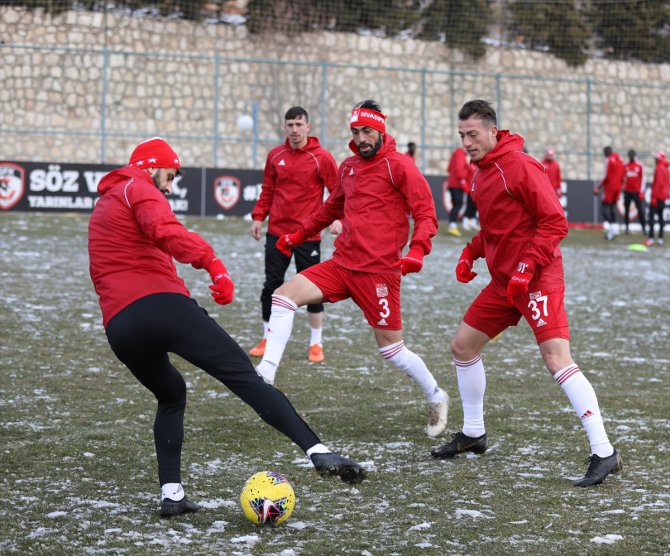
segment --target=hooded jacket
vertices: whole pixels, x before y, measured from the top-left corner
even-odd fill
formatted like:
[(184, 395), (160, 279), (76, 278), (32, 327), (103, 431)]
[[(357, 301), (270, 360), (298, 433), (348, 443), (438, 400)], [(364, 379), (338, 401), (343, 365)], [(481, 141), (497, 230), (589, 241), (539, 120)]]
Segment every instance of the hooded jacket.
[(465, 191), (469, 190), (468, 178), (470, 174), (468, 166), (467, 156), (465, 150), (461, 148), (457, 148), (452, 152), (447, 169), (448, 179), (448, 189), (462, 189)]
[(355, 155), (344, 160), (339, 169), (336, 188), (317, 212), (302, 222), (303, 230), (309, 236), (321, 230), (337, 219), (342, 219), (343, 231), (336, 239), (332, 260), (347, 269), (375, 273), (400, 273), (400, 269), (394, 266), (399, 260), (409, 237), (410, 215), (414, 221), (414, 227), (410, 242), (410, 248), (417, 248), (426, 255), (432, 250), (432, 239), (437, 231), (437, 220), (433, 197), (429, 185), (413, 161), (396, 150), (396, 140), (391, 136), (385, 133), (382, 145), (374, 157), (367, 159), (360, 156), (353, 140), (348, 145)]
[(564, 287), (564, 280), (561, 251), (558, 245), (568, 232), (567, 221), (562, 207), (541, 163), (523, 151), (523, 137), (500, 129), (496, 146), (479, 161), (475, 163), (478, 168), (473, 179), (471, 195), (479, 211), (481, 230), (472, 238), (471, 247), (477, 257), (485, 257), (495, 291), (504, 296), (508, 282), (520, 261), (528, 263), (536, 270), (529, 287), (530, 292), (539, 282), (548, 291)]
[[(318, 210), (323, 202), (324, 194), (324, 187), (329, 191), (333, 190), (337, 176), (337, 165), (332, 155), (322, 147), (316, 137), (308, 137), (306, 147), (293, 149), (287, 139), (285, 143), (272, 149), (268, 154), (265, 167), (261, 194), (252, 212), (252, 219), (262, 221), (269, 215), (268, 233), (279, 236), (293, 232), (300, 225), (301, 221)], [(319, 240), (321, 234), (317, 233), (309, 240)]]
[(670, 173), (668, 167), (670, 163), (664, 159), (657, 159), (654, 175), (651, 188), (651, 199), (652, 203), (659, 201), (667, 201), (670, 191)]
[(603, 190), (603, 197), (602, 202), (608, 204), (614, 203), (619, 199), (623, 184), (625, 174), (625, 170), (623, 161), (617, 153), (612, 152), (606, 160), (605, 165), (605, 175), (600, 185)]
[(102, 311), (104, 327), (121, 310), (138, 299), (154, 293), (176, 293), (190, 296), (184, 282), (177, 274), (173, 258), (183, 263), (189, 263), (196, 268), (205, 268), (215, 256), (212, 247), (196, 233), (187, 231), (175, 216), (165, 196), (159, 191), (146, 171), (129, 165), (111, 172), (103, 177), (97, 189), (101, 196), (94, 209), (89, 222), (89, 270)]

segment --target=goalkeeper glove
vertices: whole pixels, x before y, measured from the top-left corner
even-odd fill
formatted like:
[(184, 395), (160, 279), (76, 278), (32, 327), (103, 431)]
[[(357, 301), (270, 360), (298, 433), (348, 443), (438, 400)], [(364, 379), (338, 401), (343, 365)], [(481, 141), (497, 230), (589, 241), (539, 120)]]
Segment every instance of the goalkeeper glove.
[(424, 255), (422, 251), (416, 248), (411, 248), (408, 253), (394, 264), (394, 267), (400, 267), (403, 276), (407, 274), (421, 271), (423, 264)]
[(307, 238), (303, 230), (301, 229), (291, 234), (287, 234), (279, 237), (276, 243), (276, 248), (283, 254), (288, 257), (291, 257), (292, 251), (294, 247), (302, 244)]
[(508, 302), (512, 305), (513, 303), (513, 298), (519, 296), (526, 294), (528, 292), (529, 284), (534, 274), (534, 268), (528, 263), (522, 261), (518, 263), (517, 268), (508, 282), (506, 293)]
[(225, 305), (233, 302), (234, 292), (234, 284), (228, 273), (224, 263), (217, 258), (213, 258), (207, 269), (210, 274), (213, 284), (208, 287), (212, 290), (211, 295), (217, 304)]
[(477, 276), (477, 273), (473, 272), (472, 271), (473, 264), (477, 257), (475, 257), (474, 253), (469, 244), (468, 243), (463, 250), (455, 270), (457, 281), (464, 283), (468, 283)]

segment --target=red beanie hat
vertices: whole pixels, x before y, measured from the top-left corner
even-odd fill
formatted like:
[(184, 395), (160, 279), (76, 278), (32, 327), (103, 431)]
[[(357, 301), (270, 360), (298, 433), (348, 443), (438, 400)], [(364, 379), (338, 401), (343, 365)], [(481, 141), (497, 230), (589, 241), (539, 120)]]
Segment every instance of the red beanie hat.
[(146, 140), (139, 144), (132, 153), (129, 164), (141, 168), (171, 168), (180, 169), (180, 162), (178, 156), (166, 141), (159, 137)]

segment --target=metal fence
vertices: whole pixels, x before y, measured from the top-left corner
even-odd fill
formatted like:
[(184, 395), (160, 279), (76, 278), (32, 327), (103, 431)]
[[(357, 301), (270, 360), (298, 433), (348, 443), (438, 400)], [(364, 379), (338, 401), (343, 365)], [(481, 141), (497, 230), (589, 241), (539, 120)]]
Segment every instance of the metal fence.
[(167, 52), (137, 52), (98, 48), (77, 48), (0, 44), (1, 66), (0, 156), (8, 160), (54, 160), (85, 163), (123, 163), (134, 145), (145, 137), (159, 134), (178, 144), (181, 157), (190, 165), (262, 169), (267, 151), (283, 139), (282, 122), (286, 108), (297, 103), (310, 109), (314, 132), (339, 161), (349, 154), (348, 112), (355, 103), (366, 98), (378, 98), (389, 115), (389, 128), (403, 148), (408, 140), (417, 143), (420, 168), (429, 174), (444, 173), (449, 154), (458, 144), (456, 113), (464, 100), (483, 97), (493, 102), (499, 114), (499, 126), (525, 135), (528, 152), (541, 159), (546, 147), (554, 147), (569, 179), (594, 179), (602, 175), (602, 148), (609, 143), (623, 155), (633, 147), (649, 167), (654, 151), (670, 147), (670, 88), (668, 83), (646, 83), (573, 78), (549, 78), (500, 72), (492, 73), (413, 67), (387, 67)]

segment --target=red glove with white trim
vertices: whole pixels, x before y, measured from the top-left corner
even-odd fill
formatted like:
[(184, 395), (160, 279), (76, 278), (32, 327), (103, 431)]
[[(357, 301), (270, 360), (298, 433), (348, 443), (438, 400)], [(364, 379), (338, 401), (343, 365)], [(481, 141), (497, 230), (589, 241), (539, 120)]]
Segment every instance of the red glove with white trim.
[(456, 267), (455, 271), (457, 280), (463, 283), (468, 283), (477, 276), (477, 273), (471, 271), (474, 263), (477, 258), (474, 253), (469, 244), (468, 243), (463, 250)]
[(213, 258), (207, 269), (210, 274), (213, 284), (208, 287), (212, 290), (211, 295), (217, 304), (225, 305), (233, 302), (234, 292), (234, 284), (224, 264), (217, 258)]
[(305, 242), (307, 238), (303, 230), (301, 229), (291, 234), (287, 234), (279, 237), (276, 243), (276, 248), (283, 254), (288, 257), (291, 256), (293, 248)]
[(519, 296), (526, 294), (528, 291), (530, 281), (531, 281), (535, 271), (532, 265), (523, 261), (520, 261), (507, 286), (506, 294), (508, 302), (512, 305), (513, 303), (513, 298)]
[(400, 267), (403, 276), (410, 273), (415, 273), (421, 271), (423, 264), (424, 252), (416, 248), (411, 248), (408, 253), (394, 264), (394, 267)]

